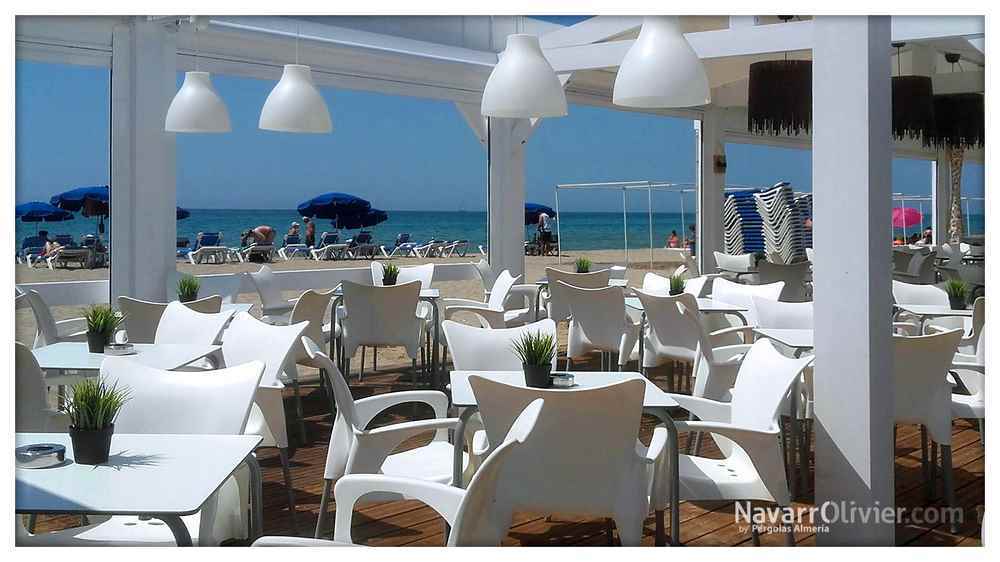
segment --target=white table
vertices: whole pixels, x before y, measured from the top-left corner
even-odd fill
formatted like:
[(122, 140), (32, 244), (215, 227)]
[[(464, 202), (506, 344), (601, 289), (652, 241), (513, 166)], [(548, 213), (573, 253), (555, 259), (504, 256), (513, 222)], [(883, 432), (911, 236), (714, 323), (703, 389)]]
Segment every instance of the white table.
[(249, 465), (252, 503), (251, 538), (259, 536), (262, 522), (261, 473), (253, 452), (263, 438), (255, 435), (150, 435), (114, 434), (108, 463), (100, 465), (83, 465), (72, 462), (73, 452), (69, 434), (43, 433), (17, 433), (16, 446), (40, 443), (55, 443), (65, 445), (67, 461), (55, 467), (40, 469), (15, 469), (15, 512), (19, 514), (132, 515), (153, 517), (161, 520), (170, 528), (179, 546), (191, 546), (191, 537), (180, 516), (194, 514), (244, 461)]
[[(86, 342), (60, 342), (31, 350), (43, 371), (77, 371), (86, 374), (97, 374), (106, 356), (102, 353), (90, 353)], [(199, 359), (216, 355), (221, 349), (220, 345), (157, 344), (134, 344), (137, 353), (125, 356), (144, 365), (165, 370), (173, 370), (191, 363)]]
[[(747, 323), (743, 313), (749, 311), (746, 307), (730, 304), (711, 298), (704, 298), (700, 297), (696, 298), (700, 312), (705, 313), (709, 313), (732, 314), (738, 316), (746, 325)], [(641, 301), (638, 297), (625, 297), (625, 303), (626, 307), (641, 311), (645, 310)]]
[(776, 341), (788, 347), (799, 351), (814, 348), (814, 331), (811, 329), (785, 329), (763, 328), (754, 328), (754, 331), (758, 334), (769, 339)]
[[(643, 403), (644, 411), (655, 416), (664, 423), (668, 431), (669, 466), (671, 486), (671, 537), (674, 544), (680, 544), (679, 488), (679, 457), (678, 434), (669, 410), (680, 406), (668, 394), (637, 372), (589, 372), (567, 371), (574, 375), (575, 386), (573, 390), (603, 386), (617, 382), (633, 379), (643, 380), (646, 385)], [(512, 385), (525, 386), (524, 373), (519, 371), (452, 371), (450, 378), (453, 405), (462, 409), (454, 434), (453, 484), (462, 487), (464, 431), (467, 420), (479, 409), (468, 380), (469, 376), (474, 375)], [(661, 536), (662, 524), (661, 520), (657, 526), (657, 544), (665, 544), (665, 539)], [(538, 390), (542, 392), (559, 392), (565, 389), (552, 388)]]
[(895, 307), (900, 310), (908, 312), (919, 317), (923, 320), (927, 318), (942, 317), (972, 317), (973, 313), (972, 309), (962, 309), (958, 310), (948, 307), (950, 306), (936, 305), (895, 304)]
[(220, 312), (234, 311), (234, 313), (246, 312), (249, 313), (255, 305), (252, 303), (222, 303)]

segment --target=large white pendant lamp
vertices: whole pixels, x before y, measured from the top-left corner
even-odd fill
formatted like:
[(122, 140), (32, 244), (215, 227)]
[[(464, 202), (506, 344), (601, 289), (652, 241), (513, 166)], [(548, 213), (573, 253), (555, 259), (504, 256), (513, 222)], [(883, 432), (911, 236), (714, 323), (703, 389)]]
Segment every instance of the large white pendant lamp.
[(697, 106), (710, 103), (710, 88), (703, 64), (683, 35), (677, 16), (647, 16), (644, 20), (637, 40), (626, 54), (619, 68), (613, 89), (613, 103), (620, 106), (643, 108), (673, 108)]
[(183, 84), (174, 97), (168, 109), (165, 120), (165, 130), (169, 132), (184, 133), (222, 133), (231, 131), (229, 112), (224, 102), (213, 87), (209, 73), (198, 70), (198, 59), (197, 38), (198, 24), (192, 16), (195, 27), (195, 71), (186, 72)]
[(481, 112), (484, 116), (504, 118), (529, 118), (558, 117), (567, 115), (567, 104), (563, 86), (552, 67), (543, 54), (537, 36), (525, 34), (512, 34), (507, 37), (506, 48), (501, 59), (494, 68), (486, 84), (482, 99)]
[(327, 105), (313, 82), (309, 66), (298, 64), (299, 55), (298, 32), (296, 38), (296, 64), (285, 64), (281, 79), (269, 94), (261, 111), (259, 122), (259, 129), (283, 132), (300, 133), (331, 133), (332, 124)]

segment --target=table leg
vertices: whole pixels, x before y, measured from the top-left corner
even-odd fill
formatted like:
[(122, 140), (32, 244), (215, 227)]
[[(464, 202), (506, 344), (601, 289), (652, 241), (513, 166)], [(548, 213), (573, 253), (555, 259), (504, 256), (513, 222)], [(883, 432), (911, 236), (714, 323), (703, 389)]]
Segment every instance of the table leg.
[(646, 410), (651, 414), (655, 415), (666, 426), (668, 433), (667, 445), (669, 449), (668, 461), (669, 465), (670, 491), (670, 528), (670, 544), (676, 546), (681, 545), (680, 536), (680, 516), (679, 512), (680, 494), (679, 461), (679, 438), (677, 429), (668, 408)]
[(542, 285), (537, 285), (537, 289), (535, 297), (535, 304), (534, 309), (535, 315), (534, 320), (538, 321), (540, 317), (540, 300), (542, 289)]
[(189, 532), (184, 523), (178, 515), (170, 514), (155, 514), (151, 517), (162, 520), (173, 533), (177, 546), (182, 547), (193, 546)]
[(439, 368), (439, 341), (440, 333), (439, 310), (436, 301), (431, 301), (433, 309), (433, 347), (431, 355), (431, 363), (433, 387), (436, 389), (444, 388), (440, 381)]
[(798, 470), (800, 470), (798, 455), (798, 444), (797, 395), (797, 391), (798, 387), (797, 383), (793, 383), (790, 396), (789, 416), (790, 430), (790, 465), (791, 469), (790, 490), (792, 499), (796, 498), (798, 494)]
[(251, 541), (259, 537), (263, 534), (263, 512), (262, 489), (262, 472), (255, 455), (252, 453), (246, 457), (245, 461), (249, 469), (250, 475), (249, 482), (251, 497), (250, 535)]

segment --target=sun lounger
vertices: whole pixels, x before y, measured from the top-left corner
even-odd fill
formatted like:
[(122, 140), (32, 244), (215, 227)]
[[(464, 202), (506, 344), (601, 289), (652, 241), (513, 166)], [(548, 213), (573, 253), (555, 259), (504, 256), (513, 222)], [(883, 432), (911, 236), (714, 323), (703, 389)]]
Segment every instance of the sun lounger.
[(432, 240), (424, 244), (416, 247), (415, 246), (414, 251), (418, 256), (423, 258), (440, 256), (442, 250), (448, 242), (440, 240)]
[(73, 238), (73, 236), (69, 234), (57, 234), (54, 238), (55, 242), (64, 247), (76, 247), (77, 245)]
[(323, 232), (320, 237), (317, 247), (311, 250), (312, 258), (318, 261), (325, 260), (344, 259), (344, 254), (348, 247), (348, 244), (339, 242), (339, 234), (331, 232)]
[[(52, 270), (57, 264), (67, 268), (69, 263), (76, 263), (80, 268), (91, 268), (96, 267), (95, 256), (96, 254), (95, 249), (88, 247), (63, 247), (47, 258), (45, 260), (48, 269)], [(36, 260), (36, 263), (42, 260)]]
[(220, 264), (225, 263), (230, 256), (230, 249), (222, 244), (222, 232), (199, 232), (195, 241), (195, 248), (186, 255), (192, 265), (207, 263), (211, 263)]
[(465, 257), (467, 253), (469, 244), (468, 240), (456, 240), (442, 247), (440, 252), (440, 256), (445, 257), (451, 257), (456, 254), (461, 257)]
[(273, 244), (262, 244), (254, 243), (241, 249), (239, 253), (243, 261), (248, 262), (263, 262), (268, 263), (273, 262), (274, 255), (276, 251)]
[(44, 253), (46, 240), (42, 237), (37, 235), (28, 236), (22, 241), (21, 248), (17, 255), (19, 261), (23, 260), (29, 267), (32, 266), (32, 262)]
[(355, 238), (348, 240), (348, 248), (345, 250), (348, 256), (355, 259), (360, 258), (374, 259), (376, 251), (380, 248), (374, 244), (372, 234), (367, 231), (361, 231)]
[(278, 250), (278, 253), (286, 262), (297, 255), (301, 255), (308, 258), (310, 249), (306, 244), (302, 243), (299, 235), (285, 235), (283, 242), (283, 247)]
[(385, 246), (380, 246), (384, 257), (388, 258), (399, 257), (415, 257), (414, 248), (418, 247), (418, 244), (410, 241), (410, 233), (398, 233), (393, 249), (387, 253)]
[(80, 247), (92, 249), (92, 260), (90, 264), (90, 268), (105, 267), (108, 263), (108, 251), (106, 247), (98, 236), (94, 234), (87, 234), (82, 237)]

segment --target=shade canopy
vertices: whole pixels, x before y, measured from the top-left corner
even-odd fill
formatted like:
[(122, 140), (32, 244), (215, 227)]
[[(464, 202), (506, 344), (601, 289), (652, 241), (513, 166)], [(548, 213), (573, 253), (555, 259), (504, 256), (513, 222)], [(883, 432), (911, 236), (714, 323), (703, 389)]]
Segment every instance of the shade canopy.
[(749, 132), (762, 135), (797, 134), (802, 130), (809, 132), (811, 123), (812, 101), (812, 60), (771, 60), (753, 63), (749, 66), (748, 87), (748, 104), (747, 111)]
[(506, 48), (490, 75), (484, 89), (481, 106), (481, 115), (502, 118), (529, 118), (558, 117), (567, 115), (567, 104), (563, 86), (552, 67), (543, 54), (537, 36), (525, 34), (508, 35)]
[(192, 214), (187, 210), (176, 206), (176, 220), (182, 220), (188, 218)]
[(331, 221), (334, 227), (338, 229), (355, 229), (372, 227), (385, 221), (388, 219), (388, 215), (385, 211), (373, 208), (356, 213), (345, 213), (338, 215), (336, 219)]
[(896, 76), (892, 78), (892, 127), (894, 137), (901, 140), (905, 138), (921, 139), (924, 144), (928, 145), (934, 130), (935, 121), (934, 102), (932, 79), (927, 76), (917, 76)]
[(705, 105), (711, 102), (710, 88), (704, 65), (683, 35), (679, 20), (676, 16), (649, 16), (644, 18), (638, 38), (626, 54), (619, 68), (614, 84), (613, 103), (621, 106), (643, 108), (675, 108)]
[(892, 208), (892, 226), (895, 228), (908, 228), (922, 224), (923, 216), (917, 208), (903, 207)]
[(968, 148), (984, 146), (985, 138), (984, 95), (976, 93), (934, 95), (935, 126), (929, 144), (938, 147)]
[(294, 64), (284, 65), (282, 77), (268, 96), (261, 111), (258, 128), (273, 131), (299, 133), (328, 133), (332, 131), (332, 124), (329, 111), (323, 98), (313, 82), (309, 66)]
[(297, 210), (301, 216), (335, 220), (341, 215), (359, 214), (371, 208), (371, 203), (365, 199), (349, 194), (337, 192), (329, 192), (317, 196), (298, 205)]
[(100, 216), (109, 216), (109, 186), (87, 186), (73, 189), (54, 196), (50, 200), (51, 204), (62, 209), (73, 212), (81, 212), (85, 217)]
[(230, 132), (231, 128), (229, 113), (225, 104), (214, 88), (208, 72), (188, 71), (181, 87), (175, 95), (168, 109), (165, 120), (165, 130), (169, 132), (188, 133), (215, 133)]
[(537, 224), (540, 215), (544, 213), (553, 218), (558, 214), (550, 207), (545, 205), (527, 202), (529, 203), (525, 203), (525, 225)]
[(70, 212), (47, 203), (39, 201), (32, 201), (15, 206), (15, 216), (19, 218), (23, 222), (58, 222), (75, 219), (74, 215)]

